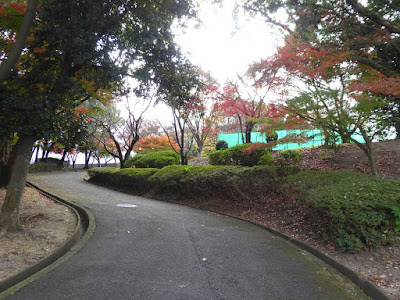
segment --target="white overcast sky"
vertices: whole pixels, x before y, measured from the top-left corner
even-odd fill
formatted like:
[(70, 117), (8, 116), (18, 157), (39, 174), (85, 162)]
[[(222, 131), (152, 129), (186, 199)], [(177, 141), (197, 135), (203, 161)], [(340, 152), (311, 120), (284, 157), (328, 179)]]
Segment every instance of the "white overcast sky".
[(277, 46), (283, 39), (276, 34), (277, 31), (268, 26), (263, 20), (246, 18), (242, 13), (237, 20), (238, 30), (236, 31), (236, 23), (232, 15), (234, 7), (234, 1), (230, 0), (225, 0), (221, 8), (217, 5), (212, 5), (204, 1), (200, 8), (199, 18), (203, 22), (203, 26), (197, 29), (193, 28), (187, 29), (185, 34), (177, 34), (176, 40), (193, 64), (200, 66), (204, 71), (210, 71), (212, 76), (218, 80), (220, 84), (224, 84), (228, 79), (234, 79), (237, 73), (242, 75), (247, 69), (249, 64), (262, 58), (266, 58), (274, 53)]

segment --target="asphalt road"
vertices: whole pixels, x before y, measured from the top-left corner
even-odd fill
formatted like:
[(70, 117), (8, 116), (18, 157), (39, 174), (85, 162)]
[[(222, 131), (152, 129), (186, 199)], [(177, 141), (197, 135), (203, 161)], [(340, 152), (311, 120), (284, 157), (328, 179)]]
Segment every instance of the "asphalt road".
[[(340, 276), (332, 269), (311, 255), (280, 238), (259, 227), (246, 222), (215, 214), (114, 191), (87, 183), (82, 180), (85, 173), (66, 172), (58, 173), (31, 175), (29, 180), (43, 189), (64, 199), (75, 201), (88, 208), (96, 215), (96, 231), (83, 249), (66, 262), (18, 291), (10, 299), (194, 299), (361, 299), (353, 293), (359, 293), (358, 289)], [(131, 204), (137, 207), (120, 207), (116, 204)]]

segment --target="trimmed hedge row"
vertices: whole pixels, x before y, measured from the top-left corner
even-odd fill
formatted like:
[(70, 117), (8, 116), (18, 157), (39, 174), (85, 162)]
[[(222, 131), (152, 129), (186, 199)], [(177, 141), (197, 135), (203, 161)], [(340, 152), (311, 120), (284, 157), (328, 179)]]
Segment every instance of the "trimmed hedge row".
[(173, 195), (179, 197), (184, 197), (193, 198), (214, 196), (223, 197), (230, 195), (239, 198), (245, 194), (254, 197), (260, 197), (264, 193), (270, 192), (275, 190), (281, 178), (299, 172), (299, 167), (293, 167), (277, 168), (269, 166), (256, 166), (252, 168), (248, 168), (239, 166), (188, 166), (174, 165), (165, 167), (161, 169), (137, 168), (118, 169), (114, 168), (93, 168), (88, 171), (91, 181), (136, 193), (145, 193)]
[(110, 167), (103, 167), (101, 168), (97, 168), (89, 169), (88, 173), (90, 177), (90, 181), (100, 184), (136, 193), (141, 194), (145, 193), (151, 190), (147, 179), (160, 170), (156, 168), (127, 168), (121, 169)]
[(307, 171), (288, 177), (288, 188), (296, 191), (300, 198), (315, 208), (316, 217), (323, 221), (326, 227), (325, 238), (335, 241), (344, 251), (354, 252), (365, 247), (378, 246), (395, 242), (398, 236), (394, 229), (395, 219), (391, 208), (400, 206), (400, 180), (390, 180), (364, 176), (351, 172), (329, 172)]
[(31, 173), (48, 172), (59, 171), (63, 169), (63, 167), (58, 165), (54, 163), (42, 162), (38, 162), (30, 165), (29, 166), (28, 172)]
[(139, 168), (162, 168), (169, 165), (176, 165), (180, 163), (180, 155), (173, 151), (159, 151), (157, 152), (153, 152), (146, 154), (139, 154), (135, 156), (128, 159), (125, 163), (125, 168), (130, 168), (134, 167)]
[(399, 235), (395, 231), (395, 217), (393, 213), (393, 207), (400, 207), (400, 180), (386, 180), (363, 176), (359, 174), (350, 172), (328, 172), (312, 171), (300, 172), (298, 167), (294, 166), (283, 167), (265, 166), (244, 167), (238, 166), (186, 166), (176, 165), (165, 167), (161, 169), (145, 169), (133, 168), (120, 170), (113, 168), (97, 168), (89, 170), (90, 180), (99, 183), (104, 184), (138, 194), (165, 195), (171, 197), (206, 199), (230, 199), (230, 201), (241, 201), (241, 199), (263, 199), (267, 195), (275, 193), (283, 193), (287, 194), (288, 199), (294, 195), (298, 199), (307, 203), (312, 210), (308, 221), (321, 231), (324, 239), (334, 241), (345, 251), (353, 252), (368, 247), (381, 245), (395, 242)]

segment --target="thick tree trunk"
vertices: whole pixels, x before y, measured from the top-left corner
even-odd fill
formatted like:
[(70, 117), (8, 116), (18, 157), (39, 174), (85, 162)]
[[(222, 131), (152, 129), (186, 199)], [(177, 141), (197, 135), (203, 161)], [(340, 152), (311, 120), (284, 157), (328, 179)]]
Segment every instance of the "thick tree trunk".
[(7, 142), (3, 144), (2, 154), (0, 158), (0, 187), (3, 187), (8, 185), (11, 177), (11, 169), (14, 163), (15, 159), (15, 147), (13, 148), (10, 141), (7, 141)]
[(188, 157), (187, 152), (181, 149), (180, 152), (181, 161), (181, 165), (188, 165)]
[(255, 125), (254, 123), (250, 122), (246, 122), (245, 135), (245, 143), (251, 143), (251, 134)]
[(28, 136), (21, 136), (18, 141), (15, 149), (16, 153), (14, 164), (12, 168), (11, 178), (7, 190), (6, 196), (0, 214), (0, 235), (1, 235), (9, 231), (16, 231), (21, 229), (19, 218), (19, 212), (22, 196), (26, 183), (26, 178), (30, 161), (32, 154), (32, 148), (35, 138)]

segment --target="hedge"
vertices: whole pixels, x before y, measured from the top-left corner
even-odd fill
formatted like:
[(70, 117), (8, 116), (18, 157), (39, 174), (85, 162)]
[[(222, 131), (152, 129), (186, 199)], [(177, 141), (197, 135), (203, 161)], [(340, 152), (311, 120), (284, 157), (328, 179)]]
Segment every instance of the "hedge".
[(307, 171), (288, 177), (289, 188), (296, 191), (300, 199), (305, 201), (315, 209), (315, 217), (325, 224), (326, 231), (324, 234), (326, 239), (333, 240), (345, 251), (353, 252), (368, 247), (394, 243), (398, 236), (394, 229), (394, 216), (391, 208), (400, 206), (400, 180), (390, 180), (364, 176), (351, 172), (329, 172)]
[(127, 168), (121, 169), (110, 167), (104, 167), (98, 168), (89, 169), (88, 172), (91, 182), (100, 184), (134, 193), (142, 194), (150, 191), (151, 187), (148, 182), (148, 178), (158, 171), (160, 169), (154, 168)]
[(161, 169), (150, 169), (130, 168), (126, 169), (104, 168), (95, 168), (89, 170), (90, 181), (106, 185), (113, 185), (114, 187), (140, 193), (148, 192), (154, 195), (172, 195), (176, 197), (186, 197), (193, 198), (214, 196), (223, 197), (230, 195), (237, 198), (241, 195), (246, 195), (254, 197), (261, 197), (263, 193), (268, 193), (274, 191), (281, 178), (299, 172), (299, 168), (295, 167), (279, 168), (264, 166), (256, 166), (251, 168), (236, 166), (188, 166), (175, 165), (165, 167)]
[(153, 152), (146, 154), (139, 154), (133, 157), (128, 159), (125, 163), (125, 168), (129, 168), (133, 167), (140, 168), (162, 168), (169, 165), (175, 165), (180, 163), (180, 155), (173, 151), (159, 151), (157, 152)]
[(297, 166), (278, 167), (272, 166), (256, 166), (252, 167), (232, 166), (188, 166), (175, 165), (157, 169), (148, 169), (133, 168), (120, 170), (113, 168), (97, 168), (88, 170), (91, 181), (109, 185), (134, 193), (158, 196), (163, 195), (169, 198), (194, 199), (227, 199), (227, 201), (239, 201), (251, 199), (261, 199), (272, 196), (276, 193), (287, 198), (294, 197), (308, 204), (311, 210), (308, 221), (316, 228), (316, 232), (321, 232), (323, 239), (334, 241), (345, 251), (353, 252), (370, 247), (393, 243), (398, 239), (398, 235), (395, 231), (395, 222), (394, 207), (400, 208), (400, 180), (385, 180), (349, 172), (331, 172), (309, 171), (301, 172)]
[(209, 158), (210, 164), (215, 165), (231, 165), (252, 166), (257, 165), (261, 157), (271, 150), (265, 148), (261, 148), (253, 150), (250, 154), (246, 152), (243, 152), (244, 149), (249, 147), (253, 144), (248, 143), (246, 144), (237, 145), (224, 150), (218, 150), (210, 153)]

